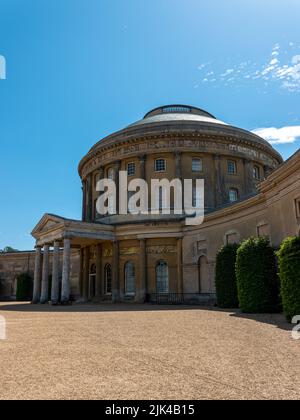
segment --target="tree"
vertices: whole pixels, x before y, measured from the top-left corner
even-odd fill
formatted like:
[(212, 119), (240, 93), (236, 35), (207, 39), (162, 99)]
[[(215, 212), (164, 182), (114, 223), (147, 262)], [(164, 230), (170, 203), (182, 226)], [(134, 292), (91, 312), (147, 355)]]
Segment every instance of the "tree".
[(281, 286), (281, 295), (283, 303), (283, 309), (288, 321), (291, 321), (293, 317), (300, 314), (300, 237), (292, 237), (286, 239), (282, 244), (280, 249), (277, 254), (279, 259), (279, 271)]
[(0, 250), (0, 253), (15, 253), (20, 251), (9, 246), (8, 246), (6, 247), (2, 250)]
[(238, 244), (228, 244), (221, 248), (217, 255), (216, 262), (216, 278), (215, 280), (218, 306), (222, 308), (236, 308), (239, 306), (236, 276), (235, 269), (237, 253), (239, 246)]
[(278, 312), (280, 308), (279, 279), (277, 272), (276, 259), (275, 252), (267, 238), (250, 238), (242, 243), (237, 253), (236, 270), (239, 304), (243, 312), (248, 313), (259, 313)]

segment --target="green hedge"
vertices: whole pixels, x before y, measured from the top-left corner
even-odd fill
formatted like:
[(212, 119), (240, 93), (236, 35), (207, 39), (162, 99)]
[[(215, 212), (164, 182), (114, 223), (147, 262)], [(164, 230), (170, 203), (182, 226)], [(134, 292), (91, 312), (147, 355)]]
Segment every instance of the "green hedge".
[(237, 253), (239, 246), (240, 245), (234, 244), (228, 245), (222, 247), (218, 253), (216, 259), (216, 275), (215, 279), (217, 299), (218, 306), (222, 308), (236, 308), (239, 306), (236, 277), (235, 268)]
[(31, 276), (27, 273), (23, 273), (17, 276), (17, 286), (16, 297), (17, 301), (24, 301), (31, 300), (33, 291), (33, 282)]
[(291, 238), (287, 238), (282, 244), (281, 248), (277, 254), (279, 259), (279, 267), (281, 286), (281, 295), (283, 303), (283, 309), (288, 321), (291, 321), (295, 315), (300, 315), (300, 237), (295, 237)]
[(248, 313), (263, 313), (278, 312), (280, 308), (279, 278), (277, 272), (275, 251), (271, 246), (269, 240), (265, 238), (250, 238), (242, 243), (237, 253), (236, 270), (239, 304), (243, 312)]

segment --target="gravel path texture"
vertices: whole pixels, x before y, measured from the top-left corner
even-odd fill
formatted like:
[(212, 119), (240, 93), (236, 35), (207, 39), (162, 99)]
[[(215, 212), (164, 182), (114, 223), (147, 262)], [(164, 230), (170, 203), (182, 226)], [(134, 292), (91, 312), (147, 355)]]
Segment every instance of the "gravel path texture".
[(0, 303), (0, 316), (5, 318), (7, 326), (7, 340), (0, 340), (0, 399), (152, 399), (300, 399), (300, 340), (293, 340), (291, 333), (292, 326), (287, 323), (282, 315), (243, 315), (239, 313), (194, 307), (160, 307), (148, 305), (75, 305), (68, 307), (35, 306), (22, 303)]

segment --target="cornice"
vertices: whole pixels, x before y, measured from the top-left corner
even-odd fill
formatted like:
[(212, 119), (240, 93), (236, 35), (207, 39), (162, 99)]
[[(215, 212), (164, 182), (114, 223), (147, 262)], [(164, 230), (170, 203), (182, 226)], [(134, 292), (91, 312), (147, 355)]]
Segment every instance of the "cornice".
[[(219, 132), (214, 134), (212, 133), (199, 132), (191, 130), (186, 130), (178, 129), (178, 131), (166, 132), (162, 132), (155, 134), (142, 134), (138, 136), (134, 136), (116, 139), (112, 137), (109, 141), (98, 142), (81, 161), (78, 169), (80, 177), (82, 177), (82, 173), (85, 166), (88, 162), (98, 158), (102, 154), (127, 145), (129, 146), (135, 144), (149, 141), (170, 140), (184, 140), (191, 141), (197, 139), (217, 142), (222, 143), (232, 143), (239, 145), (247, 146), (255, 150), (260, 151), (271, 157), (279, 163), (283, 162), (281, 156), (272, 148), (262, 143), (251, 141), (251, 133), (249, 133), (249, 137), (236, 134), (227, 135), (229, 134)], [(147, 150), (143, 150), (142, 154), (147, 154)], [(133, 154), (139, 155), (134, 149)], [(191, 151), (190, 146), (186, 151)]]

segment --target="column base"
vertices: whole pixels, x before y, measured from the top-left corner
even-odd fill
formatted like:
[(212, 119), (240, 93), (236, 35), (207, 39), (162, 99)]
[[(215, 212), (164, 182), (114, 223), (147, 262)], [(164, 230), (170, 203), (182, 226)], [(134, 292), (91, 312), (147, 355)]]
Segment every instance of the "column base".
[(43, 305), (47, 304), (50, 302), (47, 300), (40, 300), (40, 302), (39, 303)]
[(36, 305), (40, 303), (40, 301), (38, 300), (32, 300), (31, 303), (32, 305)]

